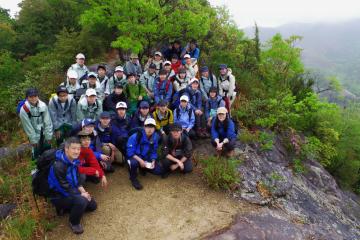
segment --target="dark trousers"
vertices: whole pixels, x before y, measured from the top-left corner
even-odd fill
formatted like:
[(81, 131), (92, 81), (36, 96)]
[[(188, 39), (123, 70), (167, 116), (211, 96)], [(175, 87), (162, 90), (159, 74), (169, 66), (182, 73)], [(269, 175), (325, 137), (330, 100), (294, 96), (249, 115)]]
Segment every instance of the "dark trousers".
[(183, 130), (183, 133), (187, 134), (187, 135), (190, 139), (195, 140), (197, 139), (196, 133), (195, 133), (194, 129), (192, 129), (188, 132), (185, 130)]
[(202, 129), (206, 127), (205, 115), (204, 114), (200, 115), (201, 116), (195, 114), (195, 124), (194, 128), (197, 130)]
[[(193, 166), (191, 158), (189, 159), (188, 159), (182, 164), (184, 164), (184, 168), (182, 172), (184, 173), (188, 173), (192, 172), (193, 168)], [(172, 161), (165, 157), (162, 161), (162, 165), (164, 170), (164, 172), (166, 172), (170, 171), (171, 164), (172, 165), (176, 163)], [(177, 159), (181, 159), (183, 157), (181, 156), (179, 157), (177, 157)], [(180, 169), (179, 167), (178, 169)]]
[(51, 200), (55, 207), (56, 207), (57, 211), (61, 210), (70, 211), (70, 213), (69, 220), (72, 225), (76, 225), (80, 224), (80, 221), (85, 211), (92, 211), (96, 210), (97, 206), (97, 204), (93, 198), (89, 201), (84, 197), (80, 195), (75, 195), (75, 196), (59, 198)]
[[(130, 180), (135, 180), (137, 177), (139, 167), (140, 169), (140, 165), (139, 163), (136, 159), (132, 158), (131, 158), (127, 160), (129, 166), (129, 170)], [(141, 168), (143, 169), (141, 170), (145, 170), (155, 175), (161, 175), (163, 172), (163, 170), (159, 163), (159, 162), (156, 161), (154, 169)]]
[(124, 156), (126, 156), (126, 147), (128, 138), (126, 137), (118, 137), (117, 139), (116, 146), (123, 155)]
[[(237, 140), (233, 139), (231, 140), (227, 143), (223, 145), (223, 151), (228, 152), (229, 152), (235, 149), (235, 145), (236, 141)], [(211, 142), (214, 147), (216, 148), (217, 145), (215, 141), (212, 140)], [(219, 139), (221, 143), (223, 140), (223, 139)]]

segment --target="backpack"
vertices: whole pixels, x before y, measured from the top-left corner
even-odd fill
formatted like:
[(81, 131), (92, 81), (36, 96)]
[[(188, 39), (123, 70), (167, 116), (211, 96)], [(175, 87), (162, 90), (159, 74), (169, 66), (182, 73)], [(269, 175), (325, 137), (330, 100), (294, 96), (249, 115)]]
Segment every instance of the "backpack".
[[(177, 120), (181, 119), (180, 118), (180, 107), (178, 107), (176, 108)], [(190, 120), (192, 116), (193, 109), (191, 108), (187, 110), (190, 110), (188, 111), (189, 119)]]
[(25, 104), (26, 100), (27, 99), (23, 99), (19, 101), (16, 108), (16, 112), (19, 116), (21, 109), (21, 107)]
[(28, 107), (27, 107), (25, 103), (26, 101), (26, 99), (21, 100), (19, 103), (18, 103), (16, 111), (19, 116), (21, 109), (22, 107), (27, 114), (29, 118), (36, 117), (42, 117), (42, 116), (44, 112), (40, 112), (40, 115), (38, 116), (33, 116), (30, 111)]
[(52, 166), (56, 159), (56, 153), (57, 149), (49, 149), (42, 154), (37, 161), (36, 164), (37, 169), (36, 170), (32, 175), (32, 184), (33, 196), (37, 195), (45, 197), (45, 198), (49, 196), (50, 192), (50, 190), (48, 182), (48, 177), (50, 169), (51, 165)]
[[(166, 80), (165, 91), (165, 92), (169, 92), (168, 91), (171, 81), (170, 80)], [(160, 88), (162, 83), (159, 79), (159, 81), (157, 85), (158, 90), (160, 90)]]

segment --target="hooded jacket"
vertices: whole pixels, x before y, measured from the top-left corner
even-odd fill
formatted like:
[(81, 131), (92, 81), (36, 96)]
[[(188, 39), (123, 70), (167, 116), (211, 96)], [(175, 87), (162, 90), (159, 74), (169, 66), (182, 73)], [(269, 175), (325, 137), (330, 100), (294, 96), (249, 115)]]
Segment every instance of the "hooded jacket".
[(59, 100), (57, 95), (56, 95), (50, 99), (48, 107), (51, 118), (53, 125), (53, 129), (55, 130), (59, 129), (62, 125), (67, 125), (71, 126), (75, 124), (76, 124), (76, 101), (69, 95), (68, 94), (68, 98), (65, 103), (62, 104)]
[(84, 97), (79, 100), (77, 108), (76, 117), (78, 122), (82, 121), (85, 118), (90, 118), (94, 120), (94, 121), (98, 119), (100, 115), (103, 110), (102, 106), (102, 102), (98, 99), (97, 98), (94, 104), (89, 106), (88, 103), (87, 99), (88, 98)]
[(95, 155), (92, 149), (90, 148), (81, 147), (81, 151), (79, 157), (79, 162), (78, 170), (80, 174), (84, 174), (90, 176), (94, 176), (96, 175), (96, 171), (98, 171), (99, 175), (99, 179), (101, 179), (104, 175), (104, 173), (98, 161), (97, 160)]
[(125, 74), (124, 73), (122, 78), (117, 78), (114, 73), (114, 75), (109, 79), (108, 88), (108, 92), (104, 92), (107, 94), (111, 94), (114, 90), (116, 83), (120, 83), (123, 87), (124, 86), (127, 84), (127, 79)]
[[(157, 152), (159, 137), (157, 133), (155, 131), (149, 140), (147, 137), (144, 129), (142, 129), (142, 130), (130, 136), (127, 143), (127, 154), (128, 158), (132, 158), (135, 154), (141, 158), (145, 161), (150, 162), (157, 159)], [(138, 143), (137, 141), (137, 135), (141, 133), (141, 137), (139, 141)]]
[(235, 78), (232, 74), (230, 69), (228, 69), (228, 71), (226, 75), (222, 76), (220, 75), (218, 79), (219, 93), (219, 95), (224, 96), (231, 98), (234, 97), (235, 85)]
[(141, 75), (140, 80), (139, 80), (142, 86), (147, 89), (151, 92), (154, 92), (154, 84), (156, 76), (156, 73), (151, 74), (147, 71)]
[(212, 117), (216, 116), (216, 114), (217, 108), (221, 107), (225, 107), (225, 102), (222, 98), (222, 97), (218, 95), (217, 94), (215, 98), (208, 98), (206, 102), (205, 103), (205, 116), (206, 120), (210, 118), (208, 117)]
[(158, 103), (162, 100), (164, 99), (168, 101), (169, 103), (171, 100), (172, 93), (173, 89), (173, 86), (170, 80), (166, 79), (162, 81), (161, 82), (159, 78), (157, 78), (154, 83), (154, 94), (155, 102)]
[(180, 104), (174, 111), (174, 123), (179, 123), (182, 127), (183, 129), (187, 129), (187, 128), (191, 129), (194, 127), (195, 121), (195, 114), (193, 108), (192, 108), (189, 103), (186, 108), (182, 108)]
[(212, 79), (210, 76), (211, 73), (209, 73), (209, 78), (201, 76), (199, 80), (200, 85), (200, 89), (202, 93), (203, 98), (206, 100), (209, 98), (209, 92), (211, 87), (217, 87), (217, 80), (215, 76), (215, 75), (212, 74)]
[[(236, 139), (235, 125), (233, 121), (228, 117), (225, 118), (224, 122), (220, 122), (217, 118), (214, 118), (212, 122), (211, 133), (211, 138), (214, 142), (215, 139), (220, 139), (218, 140), (222, 141), (226, 138), (230, 141), (234, 139)], [(227, 129), (225, 129), (225, 125), (224, 123), (226, 120), (227, 122)]]

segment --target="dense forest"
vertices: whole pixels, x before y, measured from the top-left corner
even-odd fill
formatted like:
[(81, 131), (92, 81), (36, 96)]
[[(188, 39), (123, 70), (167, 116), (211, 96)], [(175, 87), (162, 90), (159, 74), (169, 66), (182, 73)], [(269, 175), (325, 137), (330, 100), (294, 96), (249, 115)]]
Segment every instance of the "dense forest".
[(114, 51), (119, 57), (113, 64), (123, 64), (130, 52), (139, 54), (141, 62), (145, 63), (149, 55), (154, 51), (166, 46), (175, 39), (181, 40), (184, 44), (193, 38), (197, 39), (201, 51), (200, 65), (208, 65), (215, 74), (219, 63), (227, 63), (236, 77), (236, 84), (239, 95), (234, 104), (233, 115), (241, 124), (241, 140), (246, 141), (261, 141), (270, 137), (258, 133), (266, 130), (288, 136), (288, 150), (292, 153), (295, 171), (305, 171), (301, 166), (302, 160), (309, 158), (317, 160), (333, 174), (344, 187), (360, 192), (359, 180), (360, 150), (358, 143), (360, 139), (360, 111), (356, 103), (345, 108), (320, 100), (312, 88), (318, 79), (306, 70), (300, 56), (302, 50), (294, 44), (302, 39), (295, 36), (284, 39), (279, 33), (262, 45), (256, 27), (255, 38), (247, 38), (232, 20), (225, 8), (214, 8), (205, 0), (126, 0), (112, 1), (84, 0), (80, 1), (64, 0), (24, 0), (21, 4), (21, 10), (15, 18), (10, 17), (8, 10), (0, 8), (0, 118), (2, 119), (0, 145), (5, 146), (18, 141), (19, 123), (15, 110), (18, 101), (24, 98), (24, 90), (30, 86), (35, 86), (40, 90), (42, 99), (47, 100), (57, 85), (64, 80), (66, 69), (73, 63), (76, 53), (81, 52), (86, 54), (86, 64), (114, 61)]

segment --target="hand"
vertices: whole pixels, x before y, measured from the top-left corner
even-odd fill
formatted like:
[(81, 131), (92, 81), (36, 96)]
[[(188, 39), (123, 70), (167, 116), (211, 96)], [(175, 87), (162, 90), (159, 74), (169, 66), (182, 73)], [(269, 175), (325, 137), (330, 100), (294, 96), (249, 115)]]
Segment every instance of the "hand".
[(181, 170), (183, 171), (184, 170), (184, 166), (183, 162), (179, 161), (177, 162), (179, 163), (177, 163)]
[(207, 125), (210, 126), (211, 126), (211, 122), (212, 118), (210, 116), (207, 122)]
[(107, 143), (109, 147), (110, 147), (112, 151), (115, 151), (116, 148), (115, 145), (114, 145), (111, 143)]
[(140, 166), (143, 168), (145, 168), (145, 162), (146, 161), (142, 160), (140, 161), (139, 162)]
[(101, 179), (101, 186), (103, 187), (107, 187), (108, 183), (107, 180), (105, 176), (104, 175)]
[(216, 150), (217, 149), (219, 151), (221, 151), (223, 146), (223, 143), (218, 143), (217, 146)]
[(144, 98), (141, 96), (139, 96), (138, 99), (140, 101)]
[(104, 170), (105, 168), (106, 170), (107, 164), (105, 162), (101, 161), (100, 160), (100, 164)]
[(151, 169), (154, 169), (155, 167), (155, 160), (153, 160), (151, 165)]
[(95, 175), (97, 177), (99, 177), (99, 172), (100, 171), (96, 170)]
[(91, 201), (91, 197), (89, 193), (88, 192), (84, 192), (80, 194), (82, 195), (81, 196), (85, 197), (88, 201)]
[(55, 137), (56, 139), (60, 139), (61, 135), (61, 131), (57, 130), (56, 132), (55, 130)]
[(202, 115), (203, 113), (201, 110), (197, 109), (196, 111), (195, 109), (195, 114), (198, 115)]
[(110, 160), (110, 157), (106, 155), (102, 154), (101, 155), (101, 159), (102, 161), (106, 161)]

